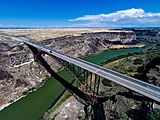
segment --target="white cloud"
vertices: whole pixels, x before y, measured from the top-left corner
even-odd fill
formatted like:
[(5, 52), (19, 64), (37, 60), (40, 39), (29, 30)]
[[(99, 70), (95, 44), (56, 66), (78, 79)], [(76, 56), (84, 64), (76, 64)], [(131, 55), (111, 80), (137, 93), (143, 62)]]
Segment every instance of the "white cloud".
[(107, 26), (118, 26), (116, 27), (123, 26), (121, 27), (130, 26), (160, 26), (160, 13), (145, 12), (143, 9), (137, 9), (133, 8), (131, 9), (118, 11), (113, 13), (105, 14), (91, 15), (87, 15), (73, 19), (69, 20), (70, 21), (74, 21), (87, 22), (88, 24), (97, 23), (97, 25), (100, 24), (105, 24)]

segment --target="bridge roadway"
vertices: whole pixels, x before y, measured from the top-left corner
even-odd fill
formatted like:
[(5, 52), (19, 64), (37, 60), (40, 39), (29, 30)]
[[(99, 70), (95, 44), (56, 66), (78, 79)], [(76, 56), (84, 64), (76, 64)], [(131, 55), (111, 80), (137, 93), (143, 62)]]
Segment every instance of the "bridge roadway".
[(120, 73), (104, 68), (100, 66), (84, 60), (67, 55), (59, 52), (58, 51), (49, 49), (36, 43), (30, 41), (26, 38), (22, 37), (10, 37), (12, 40), (22, 42), (25, 44), (31, 45), (32, 46), (38, 49), (47, 53), (47, 54), (55, 56), (63, 60), (73, 64), (89, 71), (94, 73), (98, 75), (114, 82), (127, 88), (137, 92), (154, 100), (158, 102), (160, 102), (160, 88), (158, 87), (147, 83), (131, 77), (129, 77)]

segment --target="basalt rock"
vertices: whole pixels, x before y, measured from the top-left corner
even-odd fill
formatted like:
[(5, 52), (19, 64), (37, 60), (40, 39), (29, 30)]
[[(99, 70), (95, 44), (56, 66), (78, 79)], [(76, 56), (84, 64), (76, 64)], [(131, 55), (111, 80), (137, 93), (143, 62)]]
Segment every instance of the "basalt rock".
[(134, 44), (138, 42), (134, 42), (136, 41), (136, 37), (135, 33), (131, 32), (102, 32), (98, 33), (85, 33), (80, 36), (66, 36), (52, 39), (48, 39), (41, 42), (41, 44), (46, 46), (52, 49), (54, 49), (60, 51), (64, 53), (70, 54), (76, 56), (82, 56), (94, 53), (110, 47), (112, 45)]

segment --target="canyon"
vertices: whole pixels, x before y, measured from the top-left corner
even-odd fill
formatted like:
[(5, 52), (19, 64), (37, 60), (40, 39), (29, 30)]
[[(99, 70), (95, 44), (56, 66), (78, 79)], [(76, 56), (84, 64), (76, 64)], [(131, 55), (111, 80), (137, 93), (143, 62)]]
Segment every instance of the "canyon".
[[(43, 82), (42, 82), (46, 77), (48, 74), (40, 65), (35, 62), (34, 61), (32, 53), (27, 46), (23, 45), (25, 44), (15, 42), (10, 40), (10, 39), (3, 35), (1, 35), (0, 38), (0, 69), (1, 73), (0, 80), (0, 91), (1, 89), (0, 98), (1, 98), (0, 105), (1, 109), (2, 109), (8, 105), (21, 97), (26, 95), (28, 91), (31, 91), (39, 87)], [(62, 33), (60, 37), (53, 38), (55, 37), (49, 35), (48, 39), (43, 40), (36, 39), (41, 42), (39, 43), (51, 49), (54, 49), (61, 52), (77, 57), (85, 56), (111, 48), (111, 46), (116, 45), (121, 45), (128, 46), (136, 43), (136, 36), (134, 32), (130, 31), (120, 31), (118, 30), (110, 31), (90, 32), (91, 30), (87, 32), (86, 28), (85, 33), (81, 32), (81, 28), (77, 33), (79, 34), (70, 34), (74, 31), (69, 29), (67, 33), (65, 28), (65, 34), (64, 37)], [(27, 34), (23, 31), (26, 31), (26, 30), (17, 30), (21, 32), (15, 33), (16, 30), (12, 30), (8, 29), (10, 30), (1, 30), (1, 34), (6, 34), (20, 36), (24, 36), (29, 39), (36, 40), (32, 38), (30, 37), (34, 30), (31, 30), (29, 36), (28, 33), (29, 29), (28, 31), (27, 29)], [(59, 65), (53, 58), (49, 56), (45, 56), (45, 58), (50, 64), (55, 71), (58, 71), (62, 66)], [(35, 32), (35, 34), (34, 38), (35, 38), (36, 34), (40, 33), (39, 32)], [(43, 33), (42, 35), (41, 39), (43, 38)], [(42, 31), (44, 30), (39, 30)], [(45, 29), (44, 32), (46, 31)], [(59, 30), (62, 31), (64, 30)], [(22, 34), (17, 34), (20, 33)]]

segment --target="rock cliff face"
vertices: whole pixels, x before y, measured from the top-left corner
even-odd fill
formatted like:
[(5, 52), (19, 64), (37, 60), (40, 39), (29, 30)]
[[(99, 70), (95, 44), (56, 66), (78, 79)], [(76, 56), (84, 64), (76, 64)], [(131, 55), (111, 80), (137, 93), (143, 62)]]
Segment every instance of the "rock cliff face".
[(149, 83), (154, 85), (160, 87), (160, 57), (154, 57), (156, 58), (151, 58), (153, 59), (149, 61), (145, 64), (140, 67), (138, 71), (140, 72), (136, 75), (137, 78)]
[[(26, 93), (29, 90), (40, 85), (40, 84), (47, 74), (47, 72), (38, 64), (34, 62), (32, 52), (23, 44), (16, 43), (12, 43), (8, 38), (1, 38), (0, 36), (0, 74), (1, 72), (0, 79), (0, 99), (1, 99), (0, 103), (0, 107), (2, 108), (7, 104), (15, 100)], [(76, 56), (81, 56), (91, 54), (100, 51), (109, 47), (113, 45), (114, 44), (131, 44), (135, 39), (136, 41), (136, 35), (132, 32), (104, 32), (102, 33), (91, 33), (83, 34), (79, 36), (66, 36), (52, 39), (48, 39), (41, 42), (41, 44), (42, 44), (50, 48), (55, 49), (58, 51)], [(54, 59), (48, 56), (45, 56), (45, 59), (51, 64), (53, 69), (57, 71), (60, 67), (55, 61)]]
[(53, 39), (48, 39), (41, 42), (42, 44), (47, 46), (48, 47), (52, 49), (55, 49), (64, 53), (70, 54), (76, 56), (82, 56), (91, 54), (108, 48), (113, 45), (132, 44), (136, 43), (136, 35), (132, 32), (101, 32), (99, 33), (85, 33), (80, 36), (66, 36)]
[(16, 99), (25, 94), (26, 92), (34, 87), (38, 86), (42, 82), (42, 78), (44, 78), (46, 74), (45, 70), (39, 65), (37, 63), (33, 62), (33, 56), (31, 52), (27, 47), (22, 44), (20, 45), (13, 43), (5, 41), (0, 41), (0, 46), (2, 46), (0, 49), (0, 92), (0, 109), (1, 109), (7, 105), (8, 103), (12, 102)]
[(131, 29), (128, 30), (132, 30), (136, 35), (137, 37), (137, 40), (143, 42), (151, 44), (155, 44), (160, 43), (160, 28), (145, 28), (147, 29), (143, 28), (145, 29), (141, 28), (135, 28)]

